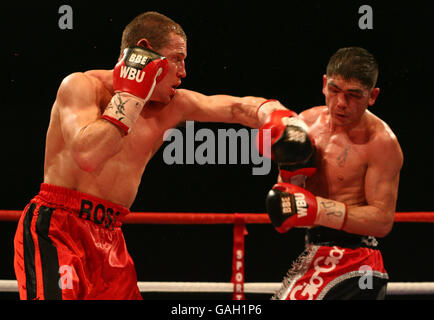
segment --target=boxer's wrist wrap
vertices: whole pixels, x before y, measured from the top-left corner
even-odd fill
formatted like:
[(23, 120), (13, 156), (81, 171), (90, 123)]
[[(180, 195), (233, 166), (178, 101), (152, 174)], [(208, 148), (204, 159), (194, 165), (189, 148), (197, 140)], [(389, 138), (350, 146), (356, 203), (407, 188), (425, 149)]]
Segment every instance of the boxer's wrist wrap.
[(265, 101), (260, 104), (256, 110), (256, 117), (259, 121), (259, 111), (262, 106), (267, 103), (272, 102), (277, 102), (277, 100), (275, 99), (269, 99)]
[(314, 224), (323, 226), (339, 230), (342, 230), (345, 226), (346, 221), (347, 217), (347, 207), (345, 203), (324, 198), (320, 197), (316, 197), (318, 206), (318, 211), (316, 219)]
[(112, 123), (120, 128), (126, 135), (130, 132), (133, 125), (138, 118), (145, 104), (145, 100), (128, 93), (124, 92), (117, 92), (112, 98), (110, 102), (103, 113), (102, 118)]

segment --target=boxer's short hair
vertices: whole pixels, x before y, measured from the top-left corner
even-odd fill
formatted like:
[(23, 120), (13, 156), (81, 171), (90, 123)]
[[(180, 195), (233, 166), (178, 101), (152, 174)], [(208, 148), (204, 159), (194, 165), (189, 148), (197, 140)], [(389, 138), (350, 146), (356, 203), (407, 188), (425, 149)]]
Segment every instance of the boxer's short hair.
[(157, 12), (150, 11), (141, 14), (134, 18), (125, 28), (122, 35), (120, 55), (122, 55), (125, 48), (137, 45), (138, 41), (143, 38), (147, 39), (154, 50), (158, 52), (162, 48), (170, 41), (170, 33), (174, 33), (187, 40), (187, 36), (180, 25), (166, 16)]
[(345, 79), (355, 79), (360, 81), (364, 85), (369, 88), (373, 88), (376, 84), (378, 76), (378, 64), (373, 55), (363, 48), (357, 47), (340, 48), (335, 54), (333, 54), (328, 63), (326, 71), (328, 77), (337, 75), (341, 76)]

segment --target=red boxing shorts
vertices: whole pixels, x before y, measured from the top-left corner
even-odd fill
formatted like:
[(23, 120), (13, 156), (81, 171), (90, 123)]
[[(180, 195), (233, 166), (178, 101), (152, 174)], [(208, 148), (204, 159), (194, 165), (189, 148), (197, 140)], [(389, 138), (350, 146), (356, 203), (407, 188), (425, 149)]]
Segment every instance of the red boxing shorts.
[(14, 241), (15, 254), (14, 259), (14, 266), (18, 284), (20, 299), (99, 299), (142, 299), (137, 283), (137, 277), (134, 264), (127, 250), (125, 241), (121, 228), (123, 218), (129, 213), (128, 209), (93, 196), (61, 187), (46, 184), (42, 184), (39, 194), (27, 205), (19, 221)]
[(344, 233), (340, 231), (326, 231), (326, 238), (321, 233), (324, 227), (319, 227), (312, 237), (308, 230), (306, 251), (295, 261), (285, 278), (281, 287), (271, 299), (276, 300), (331, 300), (384, 299), (388, 276), (383, 264), (382, 256), (379, 250), (375, 249), (376, 239), (347, 234), (340, 238), (329, 236), (334, 233), (339, 237)]

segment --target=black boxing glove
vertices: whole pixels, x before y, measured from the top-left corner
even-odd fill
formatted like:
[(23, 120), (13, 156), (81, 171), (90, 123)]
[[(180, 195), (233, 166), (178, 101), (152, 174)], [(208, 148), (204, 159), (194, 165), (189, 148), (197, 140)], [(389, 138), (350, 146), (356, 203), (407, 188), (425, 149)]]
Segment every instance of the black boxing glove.
[[(281, 176), (284, 180), (288, 180), (295, 176), (301, 175), (307, 177), (312, 176), (316, 170), (315, 147), (312, 139), (308, 133), (308, 127), (302, 120), (298, 118), (296, 113), (290, 110), (276, 110), (270, 114), (267, 120), (259, 130), (257, 137), (257, 145), (259, 153), (264, 156), (276, 161), (279, 167)], [(270, 139), (265, 131), (269, 130)]]

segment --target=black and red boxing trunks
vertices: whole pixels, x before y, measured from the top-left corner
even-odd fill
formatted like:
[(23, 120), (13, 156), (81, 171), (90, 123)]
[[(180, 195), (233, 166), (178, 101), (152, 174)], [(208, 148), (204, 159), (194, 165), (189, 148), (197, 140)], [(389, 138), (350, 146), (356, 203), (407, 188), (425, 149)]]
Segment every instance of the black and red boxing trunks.
[(364, 237), (323, 227), (307, 229), (306, 240), (306, 249), (294, 263), (284, 279), (281, 287), (271, 299), (276, 300), (326, 300), (367, 299), (384, 299), (386, 291), (388, 276), (383, 264), (382, 255), (377, 248), (377, 241), (372, 237)]
[(21, 299), (142, 299), (137, 283), (137, 277), (134, 264), (127, 250), (121, 227), (122, 221), (129, 212), (128, 209), (104, 200), (83, 193), (57, 186), (42, 184), (39, 194), (30, 201), (20, 219), (14, 241), (15, 252), (14, 267)]

